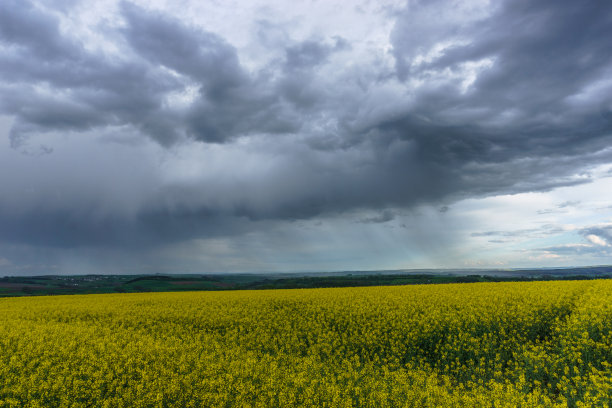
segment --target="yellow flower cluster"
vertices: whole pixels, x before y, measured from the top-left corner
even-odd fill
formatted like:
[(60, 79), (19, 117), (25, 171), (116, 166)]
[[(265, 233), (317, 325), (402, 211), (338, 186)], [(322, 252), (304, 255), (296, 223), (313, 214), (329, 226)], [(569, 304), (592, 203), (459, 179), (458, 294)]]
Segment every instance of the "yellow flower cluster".
[(457, 407), (609, 407), (612, 401), (612, 281), (590, 281), (462, 284), (328, 289), (90, 295), (0, 299), (0, 407)]

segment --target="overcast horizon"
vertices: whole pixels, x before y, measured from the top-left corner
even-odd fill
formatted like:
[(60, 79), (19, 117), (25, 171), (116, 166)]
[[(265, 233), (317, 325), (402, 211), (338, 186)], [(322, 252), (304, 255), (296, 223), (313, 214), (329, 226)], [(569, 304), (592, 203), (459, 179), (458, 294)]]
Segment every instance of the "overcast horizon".
[(158, 1), (2, 0), (0, 10), (0, 275), (334, 271), (439, 268), (516, 268), (612, 265), (612, 4), (601, 1), (338, 1)]

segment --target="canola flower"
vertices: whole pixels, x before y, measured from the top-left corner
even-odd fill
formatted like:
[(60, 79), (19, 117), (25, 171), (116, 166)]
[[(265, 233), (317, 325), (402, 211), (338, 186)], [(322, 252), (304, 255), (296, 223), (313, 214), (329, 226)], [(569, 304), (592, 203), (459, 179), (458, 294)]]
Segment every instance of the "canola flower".
[(561, 282), (489, 283), (328, 289), (91, 295), (0, 299), (0, 407), (487, 407), (609, 407), (612, 401), (612, 280)]

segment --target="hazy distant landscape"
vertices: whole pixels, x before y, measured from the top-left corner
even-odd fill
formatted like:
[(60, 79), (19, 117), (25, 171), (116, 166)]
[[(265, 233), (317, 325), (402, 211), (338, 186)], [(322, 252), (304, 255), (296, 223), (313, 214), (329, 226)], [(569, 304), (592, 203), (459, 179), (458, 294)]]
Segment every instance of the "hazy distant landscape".
[(82, 275), (60, 276), (56, 275), (21, 277), (0, 277), (0, 296), (58, 295), (67, 294), (153, 292), (200, 291), (311, 288), (426, 284), (560, 280), (612, 279), (612, 265), (575, 268), (552, 268), (505, 270), (497, 269), (413, 270), (352, 271), (321, 273), (288, 273), (212, 274), (198, 275), (194, 274), (120, 275)]

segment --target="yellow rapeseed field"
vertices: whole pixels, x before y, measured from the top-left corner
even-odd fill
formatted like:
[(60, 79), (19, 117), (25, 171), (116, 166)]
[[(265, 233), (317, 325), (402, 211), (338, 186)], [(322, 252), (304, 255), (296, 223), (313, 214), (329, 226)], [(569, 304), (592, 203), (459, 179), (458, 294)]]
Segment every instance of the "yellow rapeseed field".
[(0, 407), (436, 407), (609, 407), (612, 400), (612, 280), (561, 282), (490, 283), (327, 289), (92, 295), (0, 299)]

